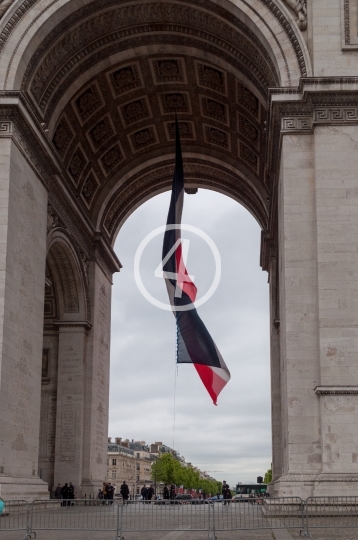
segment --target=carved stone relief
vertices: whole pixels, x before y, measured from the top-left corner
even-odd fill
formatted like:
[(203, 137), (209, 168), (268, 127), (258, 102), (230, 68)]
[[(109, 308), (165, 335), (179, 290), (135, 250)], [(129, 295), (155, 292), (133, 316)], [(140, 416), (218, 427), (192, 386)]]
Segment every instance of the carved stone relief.
[(76, 281), (73, 269), (69, 258), (64, 248), (57, 242), (50, 248), (50, 253), (53, 258), (54, 263), (58, 270), (58, 275), (61, 286), (65, 313), (79, 313), (79, 302)]
[(307, 29), (307, 0), (283, 0), (297, 15), (298, 16), (297, 23), (298, 27), (303, 31)]
[(357, 0), (342, 0), (342, 49), (358, 49), (358, 4)]
[(0, 0), (0, 20), (2, 17), (11, 5), (13, 4), (14, 0)]

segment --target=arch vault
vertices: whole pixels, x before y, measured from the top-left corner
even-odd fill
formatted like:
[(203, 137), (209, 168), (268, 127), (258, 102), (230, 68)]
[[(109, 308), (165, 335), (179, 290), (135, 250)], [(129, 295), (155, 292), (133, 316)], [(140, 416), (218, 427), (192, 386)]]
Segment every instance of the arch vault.
[(343, 10), (332, 0), (329, 57), (322, 46), (327, 25), (320, 25), (324, 1), (300, 2), (289, 0), (1, 0), (0, 5), (0, 151), (2, 198), (0, 307), (2, 313), (0, 379), (0, 495), (6, 498), (41, 497), (62, 478), (73, 478), (77, 491), (96, 493), (105, 476), (108, 407), (111, 279), (121, 266), (112, 248), (123, 221), (144, 201), (170, 187), (174, 161), (174, 118), (177, 113), (182, 141), (187, 191), (205, 187), (230, 195), (252, 213), (262, 229), (261, 266), (269, 274), (271, 309), (271, 371), (272, 377), (273, 493), (283, 495), (337, 494), (353, 490), (358, 477), (358, 440), (354, 430), (358, 393), (356, 280), (354, 266), (358, 251), (354, 236), (357, 226), (356, 142), (358, 138), (357, 51), (349, 32), (350, 10)]

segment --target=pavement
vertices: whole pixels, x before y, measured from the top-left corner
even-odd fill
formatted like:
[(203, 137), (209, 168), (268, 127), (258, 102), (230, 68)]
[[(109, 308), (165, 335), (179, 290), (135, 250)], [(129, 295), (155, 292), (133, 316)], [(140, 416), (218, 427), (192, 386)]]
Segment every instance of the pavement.
[[(217, 540), (297, 540), (301, 538), (297, 530), (267, 530), (263, 531), (246, 531), (226, 532), (217, 533)], [(37, 532), (36, 540), (115, 540), (114, 534), (106, 532), (72, 531), (41, 531)], [(123, 540), (208, 540), (208, 534), (200, 532), (180, 531), (174, 531), (167, 533), (149, 533), (145, 532), (137, 533), (126, 533)], [(311, 534), (312, 540), (358, 540), (358, 529), (316, 529)], [(0, 540), (23, 540), (24, 536), (24, 531), (0, 531)]]
[[(117, 515), (117, 506), (104, 506), (96, 504), (91, 506), (78, 504), (71, 507), (62, 507), (56, 502), (32, 507), (32, 526), (38, 540), (116, 540), (117, 518), (123, 525), (123, 540), (208, 540), (208, 524), (216, 521), (216, 540), (299, 540), (301, 521), (296, 511), (287, 511), (280, 516), (270, 515), (267, 508), (263, 510), (262, 506), (245, 504), (227, 506), (219, 505), (210, 508), (206, 505), (166, 506), (151, 506), (139, 504), (118, 507), (119, 513)], [(16, 528), (26, 527), (26, 512), (19, 504), (0, 518), (0, 540), (24, 540), (26, 530), (10, 530)], [(311, 529), (311, 537), (315, 540), (358, 540), (358, 521), (354, 515), (352, 522), (356, 528), (336, 529)], [(321, 522), (312, 520), (311, 524), (321, 525)], [(274, 530), (270, 527), (281, 527)]]

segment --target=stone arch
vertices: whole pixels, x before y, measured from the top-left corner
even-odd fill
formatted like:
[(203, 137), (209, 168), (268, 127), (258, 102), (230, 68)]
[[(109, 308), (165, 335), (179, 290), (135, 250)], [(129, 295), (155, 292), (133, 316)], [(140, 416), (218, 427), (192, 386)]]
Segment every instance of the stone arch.
[[(120, 187), (115, 186), (103, 205), (98, 225), (105, 229), (113, 246), (120, 228), (131, 213), (148, 199), (171, 188), (173, 169), (172, 156), (167, 156), (168, 159), (144, 168), (121, 183)], [(185, 175), (186, 188), (205, 188), (220, 192), (229, 196), (241, 204), (254, 216), (261, 228), (265, 230), (268, 225), (268, 216), (267, 207), (245, 177), (233, 168), (229, 168), (226, 164), (208, 160), (205, 161), (196, 156), (188, 156), (186, 160)]]
[(82, 265), (80, 263), (75, 249), (64, 232), (56, 231), (50, 237), (48, 241), (47, 258), (47, 264), (50, 272), (54, 279), (54, 285), (56, 292), (58, 310), (58, 314), (61, 319), (72, 318), (80, 320), (87, 320), (88, 316), (88, 306), (86, 290), (86, 283), (84, 282)]
[[(43, 1), (38, 2), (34, 11), (35, 0), (19, 0), (13, 2), (1, 21), (2, 33), (0, 37), (1, 48), (5, 50), (9, 59), (1, 85), (7, 89), (13, 89), (19, 86), (26, 68), (26, 64), (23, 54), (27, 50), (27, 58), (32, 55), (37, 46), (33, 39), (36, 35), (36, 42), (44, 42), (46, 36), (57, 25), (61, 25), (65, 18), (73, 16), (80, 6), (82, 9), (82, 18), (95, 11), (97, 2), (99, 8), (103, 10), (103, 1), (99, 0), (95, 2), (89, 0), (79, 3), (67, 0), (56, 0), (50, 3)], [(215, 0), (210, 3), (209, 8), (216, 11), (221, 16), (224, 10), (245, 22), (248, 32), (252, 28), (260, 32), (260, 39), (270, 52), (272, 59), (276, 64), (283, 85), (297, 84), (299, 77), (312, 74), (307, 49), (291, 14), (284, 6), (280, 6), (272, 0), (262, 0), (253, 6), (245, 0), (219, 2)], [(160, 2), (147, 2), (146, 12), (153, 5), (158, 18), (159, 13), (158, 6)], [(12, 40), (15, 28), (20, 39)], [(197, 0), (186, 4), (200, 4), (202, 0)], [(129, 10), (133, 13), (136, 7), (132, 5)], [(107, 7), (111, 4), (106, 2)]]
[[(208, 158), (222, 163), (214, 166), (223, 183), (221, 187), (251, 210), (263, 228), (267, 229), (269, 209), (275, 176), (267, 168), (266, 128), (268, 91), (270, 87), (298, 85), (300, 77), (311, 75), (309, 56), (304, 39), (295, 22), (294, 15), (286, 6), (269, 0), (261, 0), (253, 5), (245, 0), (168, 2), (147, 0), (129, 3), (125, 0), (102, 0), (37, 2), (35, 9), (33, 0), (13, 3), (0, 22), (0, 53), (7, 65), (1, 85), (8, 90), (20, 89), (33, 106), (36, 115), (51, 139), (64, 170), (62, 174), (67, 188), (95, 227), (103, 225), (102, 216), (115, 211), (111, 197), (116, 189), (125, 200), (130, 200), (130, 193), (123, 193), (122, 184), (146, 159), (150, 168), (154, 159), (158, 163), (157, 188), (142, 189), (145, 198), (164, 187), (160, 162), (172, 150), (174, 110), (180, 115), (180, 128), (188, 134), (183, 138), (184, 154), (192, 153), (198, 163)], [(166, 101), (174, 96), (169, 84), (176, 80), (180, 88), (181, 110)], [(178, 70), (178, 77), (161, 73), (164, 62)], [(236, 169), (237, 187), (232, 190), (228, 179)], [(209, 186), (219, 189), (218, 182), (211, 181)], [(124, 84), (124, 76), (134, 79)], [(111, 208), (104, 207), (108, 200)], [(13, 38), (16, 29), (16, 44)]]
[[(68, 404), (64, 406), (62, 397), (64, 380), (72, 378), (61, 375), (68, 367), (73, 359), (78, 357), (78, 365), (70, 366), (74, 373), (84, 370), (86, 357), (85, 348), (86, 334), (90, 328), (87, 284), (84, 280), (83, 271), (77, 251), (64, 228), (59, 226), (50, 231), (47, 241), (46, 274), (44, 312), (44, 327), (41, 390), (40, 436), (39, 447), (39, 467), (41, 478), (47, 482), (50, 490), (53, 488), (59, 465), (59, 454), (63, 453), (61, 447), (60, 438), (66, 434), (66, 423), (64, 426), (63, 413), (64, 407), (72, 407), (72, 400), (68, 399)], [(76, 351), (76, 344), (79, 340), (79, 352)]]
[[(187, 2), (140, 0), (136, 2), (95, 0), (80, 2), (60, 0), (49, 3), (40, 1), (31, 19), (31, 0), (27, 1), (30, 11), (18, 12), (17, 31), (20, 36), (16, 44), (12, 42), (11, 20), (6, 18), (2, 22), (4, 40), (0, 44), (0, 51), (7, 57), (2, 84), (8, 90), (20, 90), (35, 118), (47, 135), (51, 149), (59, 165), (55, 190), (58, 198), (60, 184), (82, 220), (96, 234), (96, 241), (88, 237), (85, 256), (106, 268), (108, 261), (93, 247), (99, 237), (105, 250), (113, 244), (119, 229), (130, 213), (148, 198), (170, 187), (174, 158), (174, 117), (177, 112), (181, 132), (187, 188), (207, 187), (229, 195), (242, 204), (253, 214), (264, 232), (262, 266), (271, 272), (267, 260), (273, 266), (272, 254), (277, 241), (275, 226), (275, 171), (270, 171), (266, 126), (269, 116), (269, 88), (298, 85), (300, 77), (309, 75), (311, 70), (304, 40), (289, 12), (271, 0), (261, 0), (253, 5), (245, 0), (219, 2), (215, 1), (193, 0)], [(64, 320), (84, 321), (85, 317), (75, 313), (77, 280), (72, 276), (73, 261), (62, 243), (55, 243), (49, 250), (50, 271), (62, 275), (57, 287), (72, 293), (65, 301)], [(278, 319), (278, 274), (273, 273), (271, 291), (274, 320)], [(97, 337), (91, 329), (92, 341), (107, 342), (100, 327)], [(100, 451), (92, 459), (102, 466)], [(77, 259), (81, 277), (82, 254)], [(16, 1), (11, 8), (16, 13)]]

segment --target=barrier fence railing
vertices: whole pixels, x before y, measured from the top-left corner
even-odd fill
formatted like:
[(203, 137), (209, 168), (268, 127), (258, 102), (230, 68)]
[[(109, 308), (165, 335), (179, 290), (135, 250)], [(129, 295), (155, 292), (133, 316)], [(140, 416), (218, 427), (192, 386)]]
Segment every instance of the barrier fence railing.
[(26, 531), (28, 526), (29, 521), (29, 517), (30, 505), (24, 500), (11, 500), (9, 501), (4, 501), (5, 505), (3, 510), (0, 515), (0, 533), (6, 531)]
[(312, 529), (328, 529), (337, 528), (341, 529), (350, 528), (358, 528), (358, 497), (351, 496), (325, 497), (309, 497), (305, 502), (305, 519), (307, 536)]
[(297, 529), (304, 532), (304, 502), (298, 497), (284, 498), (264, 498), (250, 499), (249, 502), (232, 502), (228, 504), (215, 504), (212, 509), (213, 523), (213, 527), (216, 532), (224, 531), (247, 530), (280, 529)]
[(0, 517), (0, 540), (7, 537), (1, 534), (11, 531), (25, 531), (24, 539), (36, 538), (36, 531), (62, 530), (67, 531), (98, 531), (113, 532), (114, 540), (122, 540), (128, 533), (179, 531), (206, 532), (210, 540), (225, 538), (225, 532), (245, 530), (284, 529), (300, 531), (300, 535), (311, 536), (312, 531), (318, 529), (340, 529), (351, 528), (358, 529), (358, 497), (350, 496), (338, 497), (311, 497), (304, 501), (297, 497), (251, 499), (245, 502), (222, 502), (210, 503), (206, 501), (130, 501), (124, 504), (115, 500), (111, 501), (80, 499), (65, 501), (51, 500), (47, 501), (36, 500), (31, 503), (24, 501), (7, 501)]
[(156, 532), (163, 531), (200, 531), (209, 532), (210, 508), (210, 503), (194, 504), (176, 501), (166, 501), (162, 500), (152, 502), (134, 501), (130, 504), (122, 504), (120, 509), (119, 526), (119, 538), (122, 538), (124, 533), (151, 531)]
[(30, 518), (28, 528), (28, 535), (40, 530), (61, 530), (84, 531), (100, 531), (115, 532), (118, 538), (118, 529), (119, 503), (116, 501), (106, 501), (107, 504), (102, 504), (102, 501), (93, 500), (91, 505), (87, 499), (73, 499), (71, 500), (52, 500), (46, 501), (36, 500), (31, 504), (30, 513)]

